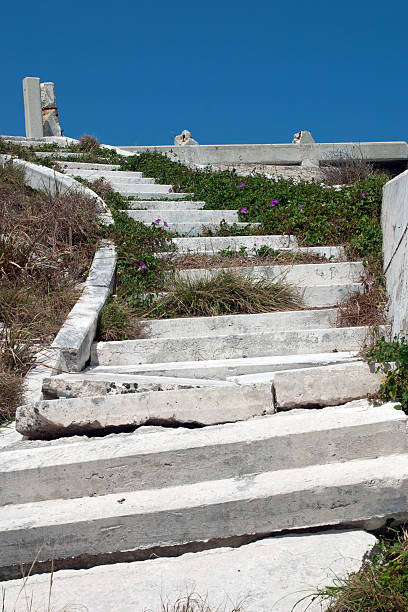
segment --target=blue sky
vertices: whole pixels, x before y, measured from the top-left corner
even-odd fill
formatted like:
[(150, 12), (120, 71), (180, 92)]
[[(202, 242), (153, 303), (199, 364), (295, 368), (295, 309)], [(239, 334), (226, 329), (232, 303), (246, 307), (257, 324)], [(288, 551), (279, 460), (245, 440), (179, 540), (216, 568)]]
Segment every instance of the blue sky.
[(24, 135), (24, 117), (21, 82), (24, 76), (39, 76), (42, 81), (54, 81), (64, 134), (75, 138), (87, 132), (110, 144), (170, 144), (181, 129), (189, 129), (200, 144), (290, 142), (295, 131), (308, 128), (318, 142), (406, 140), (408, 111), (407, 42), (408, 0), (338, 0), (334, 2), (315, 0), (257, 0), (155, 1), (66, 0), (62, 2), (21, 0), (3, 3), (1, 14), (1, 65), (0, 134)]

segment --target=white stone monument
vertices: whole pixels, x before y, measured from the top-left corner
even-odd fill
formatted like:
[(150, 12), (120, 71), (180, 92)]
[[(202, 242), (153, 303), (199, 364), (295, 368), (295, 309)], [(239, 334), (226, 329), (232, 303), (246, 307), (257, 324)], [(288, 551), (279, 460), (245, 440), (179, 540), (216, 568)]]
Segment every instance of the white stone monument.
[(62, 136), (58, 113), (55, 94), (54, 83), (52, 82), (45, 82), (40, 84), (41, 96), (42, 117), (43, 129), (43, 136)]
[(43, 127), (41, 102), (40, 85), (40, 79), (36, 77), (25, 77), (23, 80), (23, 92), (24, 100), (25, 120), (26, 134), (27, 138), (43, 138)]

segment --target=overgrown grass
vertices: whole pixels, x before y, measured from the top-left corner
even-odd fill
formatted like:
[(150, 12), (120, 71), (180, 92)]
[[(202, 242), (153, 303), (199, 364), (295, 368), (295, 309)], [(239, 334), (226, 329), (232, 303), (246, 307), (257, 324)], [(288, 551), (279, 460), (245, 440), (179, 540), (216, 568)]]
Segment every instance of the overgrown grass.
[(103, 235), (97, 219), (97, 205), (94, 200), (77, 193), (69, 192), (52, 196), (44, 192), (33, 191), (25, 185), (23, 172), (8, 164), (0, 170), (0, 422), (12, 419), (15, 408), (21, 401), (23, 377), (29, 368), (35, 354), (41, 347), (49, 345), (79, 295), (77, 283), (85, 279), (97, 242)]
[(302, 299), (291, 286), (282, 281), (273, 282), (262, 279), (248, 279), (230, 270), (222, 270), (217, 275), (196, 279), (184, 279), (176, 277), (174, 283), (169, 289), (169, 293), (157, 301), (146, 313), (145, 317), (166, 318), (200, 316), (213, 316), (233, 314), (251, 314), (284, 310), (293, 310), (301, 308), (303, 304)]
[(121, 165), (122, 170), (142, 171), (146, 176), (154, 177), (161, 183), (172, 184), (174, 192), (193, 192), (196, 200), (205, 200), (207, 209), (234, 209), (240, 212), (240, 221), (262, 223), (262, 233), (269, 234), (283, 233), (296, 235), (301, 244), (310, 246), (345, 244), (355, 256), (381, 260), (381, 249), (382, 239), (380, 221), (382, 187), (389, 178), (385, 175), (370, 175), (338, 190), (328, 188), (317, 183), (287, 179), (269, 179), (262, 175), (240, 177), (233, 171), (218, 171), (193, 169), (174, 161), (156, 152), (144, 152), (137, 156), (124, 158)]
[(335, 584), (330, 587), (323, 588), (313, 595), (320, 603), (324, 603), (328, 612), (406, 612), (408, 608), (408, 536), (407, 531), (403, 530), (398, 537), (384, 538), (380, 541), (379, 551), (372, 560), (365, 563), (361, 570), (348, 576), (344, 579), (336, 579)]
[(389, 341), (384, 338), (378, 339), (374, 347), (369, 350), (366, 355), (366, 360), (376, 367), (377, 371), (382, 371), (384, 374), (381, 385), (377, 393), (372, 399), (375, 403), (382, 403), (388, 401), (392, 401), (400, 403), (398, 407), (408, 414), (408, 342), (405, 336), (400, 335)]

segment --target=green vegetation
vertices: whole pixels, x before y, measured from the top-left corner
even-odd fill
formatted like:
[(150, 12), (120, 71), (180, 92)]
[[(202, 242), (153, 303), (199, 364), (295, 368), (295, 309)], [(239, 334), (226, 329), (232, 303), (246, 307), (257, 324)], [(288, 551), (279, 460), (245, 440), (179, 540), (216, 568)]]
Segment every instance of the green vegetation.
[(302, 299), (292, 287), (282, 281), (273, 282), (262, 279), (251, 280), (229, 270), (223, 270), (215, 275), (197, 279), (186, 279), (176, 278), (170, 287), (168, 294), (157, 301), (147, 312), (145, 316), (157, 318), (170, 318), (188, 316), (213, 316), (233, 314), (250, 314), (283, 310), (294, 310), (302, 307)]
[(399, 407), (408, 415), (408, 343), (406, 337), (402, 336), (395, 336), (393, 341), (389, 342), (383, 338), (379, 339), (374, 347), (367, 353), (366, 358), (379, 371), (385, 372), (379, 391), (372, 399), (376, 402), (381, 403), (385, 401), (390, 401), (399, 402)]
[(314, 601), (325, 604), (327, 612), (406, 612), (408, 608), (408, 533), (404, 530), (399, 535), (391, 531), (389, 536), (381, 539), (378, 552), (371, 561), (366, 562), (360, 571), (349, 575), (344, 579), (336, 579), (334, 585), (320, 590), (312, 595)]
[(207, 209), (232, 209), (240, 211), (240, 221), (262, 223), (262, 230), (254, 230), (265, 234), (288, 233), (295, 234), (302, 245), (329, 245), (346, 244), (353, 255), (381, 261), (381, 231), (380, 220), (382, 188), (389, 177), (385, 175), (370, 176), (338, 190), (314, 183), (289, 179), (269, 179), (262, 175), (239, 176), (233, 171), (218, 171), (193, 169), (155, 152), (144, 152), (137, 156), (126, 157), (122, 160), (121, 169), (140, 171), (164, 184), (172, 184), (174, 192), (194, 193), (195, 200), (205, 200)]

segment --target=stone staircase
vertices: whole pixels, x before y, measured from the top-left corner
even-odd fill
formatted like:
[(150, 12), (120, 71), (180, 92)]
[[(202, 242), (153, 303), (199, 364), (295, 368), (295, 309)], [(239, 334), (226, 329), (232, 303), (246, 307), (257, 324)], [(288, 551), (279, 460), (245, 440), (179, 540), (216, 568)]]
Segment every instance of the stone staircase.
[[(190, 252), (211, 253), (244, 247), (250, 256), (262, 245), (283, 251), (315, 254), (326, 258), (328, 263), (241, 267), (234, 270), (251, 278), (284, 279), (298, 288), (304, 299), (304, 310), (259, 314), (153, 320), (147, 321), (138, 340), (93, 343), (90, 365), (80, 373), (64, 373), (44, 379), (42, 400), (19, 409), (18, 429), (29, 438), (6, 431), (0, 438), (0, 574), (8, 602), (17, 598), (19, 565), (27, 567), (38, 557), (30, 584), (41, 602), (46, 598), (52, 560), (59, 605), (74, 600), (92, 610), (163, 610), (161, 601), (190, 589), (209, 596), (216, 607), (227, 593), (231, 610), (287, 612), (306, 594), (359, 567), (376, 542), (370, 533), (388, 522), (407, 519), (408, 469), (407, 417), (390, 404), (374, 407), (364, 397), (378, 388), (379, 378), (359, 356), (360, 349), (371, 339), (368, 327), (337, 327), (339, 301), (364, 287), (363, 263), (346, 261), (340, 247), (299, 248), (295, 236), (203, 237), (202, 227), (217, 227), (221, 219), (235, 224), (236, 212), (203, 210), (204, 202), (193, 202), (191, 194), (177, 194), (136, 172), (121, 172), (112, 165), (67, 162), (66, 172), (92, 180), (103, 177), (129, 199), (128, 215), (149, 225), (156, 218), (167, 221), (170, 231), (191, 236), (173, 238), (178, 250), (171, 257)], [(215, 275), (217, 270), (189, 269), (178, 272), (184, 279)], [(295, 609), (321, 610), (320, 604), (306, 600)]]

